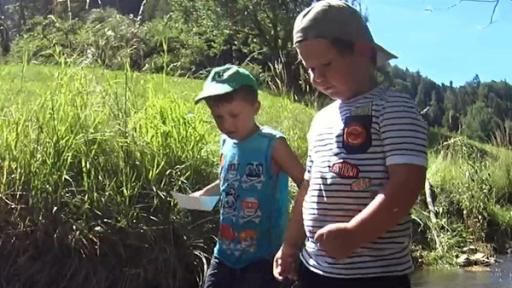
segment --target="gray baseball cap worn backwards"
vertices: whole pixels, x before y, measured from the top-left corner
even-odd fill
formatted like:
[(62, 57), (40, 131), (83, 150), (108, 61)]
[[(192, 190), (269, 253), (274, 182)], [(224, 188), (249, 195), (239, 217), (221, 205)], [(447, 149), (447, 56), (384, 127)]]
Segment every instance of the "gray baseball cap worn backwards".
[(366, 42), (371, 44), (375, 47), (377, 54), (377, 66), (383, 65), (389, 60), (397, 57), (375, 42), (368, 27), (358, 11), (346, 2), (338, 0), (328, 0), (324, 1), (318, 1), (311, 6), (300, 13), (295, 22), (293, 33), (293, 40), (295, 45), (302, 41), (315, 38), (330, 39), (336, 38), (353, 42)]
[(217, 67), (212, 70), (207, 78), (199, 95), (195, 99), (195, 104), (208, 97), (225, 94), (233, 91), (243, 86), (248, 86), (258, 91), (258, 85), (256, 80), (247, 70), (234, 65), (228, 64), (223, 66)]

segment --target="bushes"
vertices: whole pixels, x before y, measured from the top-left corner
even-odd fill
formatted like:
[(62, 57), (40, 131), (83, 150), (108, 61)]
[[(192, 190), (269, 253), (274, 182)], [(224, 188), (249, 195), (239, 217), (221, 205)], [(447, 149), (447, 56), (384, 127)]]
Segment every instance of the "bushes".
[[(24, 34), (14, 42), (11, 58), (16, 62), (28, 61), (29, 62), (49, 64), (59, 64), (63, 63), (81, 66), (102, 66), (113, 69), (122, 69), (127, 63), (135, 67), (142, 65), (143, 60), (142, 55), (144, 48), (135, 22), (131, 19), (119, 15), (113, 10), (108, 9), (103, 11), (96, 10), (92, 12), (85, 21), (76, 20), (66, 21), (50, 16), (46, 18), (38, 17), (32, 20), (28, 25)], [(105, 22), (99, 22), (106, 18)]]
[(213, 35), (197, 29), (188, 30), (189, 26), (177, 24), (187, 20), (169, 16), (162, 19), (155, 19), (150, 22), (140, 23), (134, 18), (120, 15), (113, 9), (91, 11), (81, 19), (66, 21), (50, 16), (45, 18), (37, 17), (30, 22), (22, 35), (14, 42), (11, 57), (12, 61), (51, 64), (58, 64), (63, 63), (81, 66), (99, 66), (121, 71), (127, 65), (131, 70), (154, 72), (164, 72), (173, 75), (183, 75), (197, 72), (209, 64), (204, 62), (206, 55), (215, 55), (219, 50), (223, 39), (220, 33)]
[(30, 62), (44, 64), (57, 64), (64, 63), (82, 66), (99, 66), (121, 71), (126, 66), (132, 70), (180, 76), (195, 76), (214, 66), (230, 63), (241, 64), (250, 64), (258, 70), (263, 85), (280, 95), (285, 91), (292, 91), (297, 100), (313, 94), (312, 88), (307, 79), (307, 74), (298, 62), (291, 41), (291, 32), (294, 17), (305, 7), (309, 5), (309, 1), (300, 1), (293, 3), (282, 1), (261, 1), (256, 4), (250, 1), (240, 1), (236, 3), (214, 0), (203, 0), (199, 1), (180, 1), (162, 2), (166, 9), (165, 16), (154, 18), (149, 17), (147, 23), (129, 16), (121, 16), (113, 9), (95, 9), (85, 12), (81, 17), (69, 21), (55, 16), (33, 18), (27, 25), (21, 36), (14, 41), (11, 59), (14, 63)]

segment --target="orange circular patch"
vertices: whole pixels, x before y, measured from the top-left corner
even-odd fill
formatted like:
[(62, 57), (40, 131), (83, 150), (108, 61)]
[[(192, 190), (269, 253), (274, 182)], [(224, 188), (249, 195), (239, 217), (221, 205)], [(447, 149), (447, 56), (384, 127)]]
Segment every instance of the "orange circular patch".
[(359, 123), (352, 123), (347, 127), (345, 128), (344, 139), (345, 143), (349, 145), (356, 146), (361, 144), (365, 141), (367, 137), (367, 133), (365, 128)]

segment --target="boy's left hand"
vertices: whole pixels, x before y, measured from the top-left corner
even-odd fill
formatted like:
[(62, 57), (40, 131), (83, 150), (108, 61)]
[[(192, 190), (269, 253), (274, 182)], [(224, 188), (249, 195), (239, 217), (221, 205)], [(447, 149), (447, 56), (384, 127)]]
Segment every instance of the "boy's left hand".
[(336, 223), (334, 224), (329, 224), (317, 231), (314, 238), (316, 242), (317, 242), (321, 249), (325, 250), (326, 254), (329, 256), (339, 260), (340, 259), (345, 258), (351, 255), (353, 251), (359, 248), (360, 244), (354, 228), (348, 223)]

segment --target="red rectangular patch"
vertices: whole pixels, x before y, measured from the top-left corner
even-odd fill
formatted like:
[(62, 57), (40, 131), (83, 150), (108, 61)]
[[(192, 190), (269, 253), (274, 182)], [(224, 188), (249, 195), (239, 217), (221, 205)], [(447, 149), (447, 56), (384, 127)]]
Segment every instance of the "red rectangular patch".
[(333, 173), (337, 175), (342, 178), (351, 178), (349, 179), (359, 178), (360, 169), (355, 165), (349, 162), (345, 161), (341, 161), (335, 163), (331, 165), (330, 170)]

